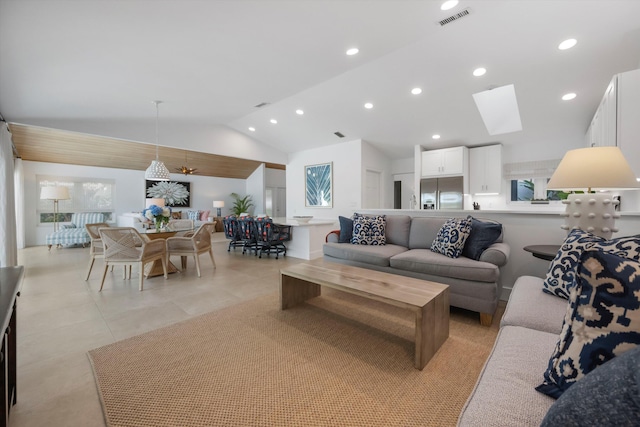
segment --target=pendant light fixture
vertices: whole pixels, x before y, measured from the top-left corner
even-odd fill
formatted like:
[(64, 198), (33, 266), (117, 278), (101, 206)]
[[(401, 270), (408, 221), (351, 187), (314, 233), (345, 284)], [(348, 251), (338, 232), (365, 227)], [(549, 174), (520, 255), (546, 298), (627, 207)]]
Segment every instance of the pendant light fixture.
[(163, 102), (158, 100), (153, 102), (156, 106), (156, 159), (152, 161), (150, 166), (147, 169), (145, 173), (145, 179), (153, 181), (166, 181), (170, 180), (170, 173), (166, 166), (165, 166), (163, 162), (159, 161), (158, 129), (159, 114), (159, 110), (158, 105)]

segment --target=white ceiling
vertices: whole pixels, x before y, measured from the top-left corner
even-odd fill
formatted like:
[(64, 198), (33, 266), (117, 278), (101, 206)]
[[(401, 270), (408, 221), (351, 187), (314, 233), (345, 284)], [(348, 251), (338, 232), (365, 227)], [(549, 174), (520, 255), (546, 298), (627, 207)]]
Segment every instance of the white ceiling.
[[(286, 153), (357, 139), (367, 140), (393, 158), (412, 157), (414, 144), (437, 148), (462, 144), (470, 146), (499, 141), (515, 153), (525, 143), (553, 153), (582, 144), (585, 131), (612, 75), (640, 67), (640, 0), (571, 1), (557, 0), (462, 1), (451, 11), (440, 11), (440, 1), (376, 0), (207, 1), (103, 0), (0, 0), (0, 113), (10, 121), (153, 143), (155, 139), (155, 108), (150, 101), (161, 98), (161, 128), (180, 128), (179, 145), (161, 140), (161, 145), (202, 149), (216, 154), (224, 141), (212, 140), (202, 145), (203, 129), (229, 127)], [(472, 94), (512, 83), (515, 87), (523, 131), (490, 137), (474, 102)], [(442, 28), (437, 22), (468, 7), (471, 14)], [(579, 41), (573, 49), (561, 52), (556, 46), (571, 36)], [(472, 77), (472, 71), (481, 65), (489, 71), (482, 77)], [(569, 102), (559, 100), (566, 92), (577, 92), (577, 98)], [(344, 52), (355, 45), (361, 52), (348, 58)], [(416, 85), (424, 89), (420, 96), (409, 94)], [(430, 138), (435, 132), (443, 136), (437, 143)], [(375, 104), (372, 110), (363, 109), (365, 101)], [(306, 112), (302, 117), (294, 114), (298, 107)], [(334, 135), (337, 130), (346, 136), (341, 140)], [(267, 101), (266, 108), (253, 107)]]

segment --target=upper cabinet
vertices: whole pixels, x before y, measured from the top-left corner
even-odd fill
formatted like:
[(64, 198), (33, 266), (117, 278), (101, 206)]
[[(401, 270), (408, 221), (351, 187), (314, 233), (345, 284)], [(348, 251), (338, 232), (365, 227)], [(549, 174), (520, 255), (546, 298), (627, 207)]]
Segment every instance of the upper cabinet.
[(422, 152), (422, 167), (421, 174), (422, 178), (448, 176), (458, 176), (465, 175), (468, 168), (468, 147), (455, 147), (446, 149), (432, 150)]
[(637, 140), (640, 133), (640, 76), (640, 69), (616, 75), (611, 81), (595, 114), (587, 133), (586, 138), (588, 146), (618, 146), (631, 166), (636, 176), (640, 178), (640, 145)]
[(616, 75), (610, 83), (600, 103), (587, 132), (587, 145), (592, 147), (601, 146), (616, 146), (617, 118), (617, 95), (618, 79)]
[(486, 194), (490, 193), (497, 194), (501, 193), (502, 181), (502, 146), (499, 144), (473, 148), (469, 149), (469, 184), (471, 194)]

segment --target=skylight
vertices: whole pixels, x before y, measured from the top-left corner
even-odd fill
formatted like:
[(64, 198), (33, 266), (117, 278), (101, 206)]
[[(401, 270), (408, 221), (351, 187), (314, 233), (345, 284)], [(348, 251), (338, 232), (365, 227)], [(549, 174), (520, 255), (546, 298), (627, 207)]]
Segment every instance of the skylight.
[(473, 94), (474, 100), (489, 134), (492, 135), (498, 135), (522, 130), (522, 126), (515, 91), (515, 86), (512, 84)]

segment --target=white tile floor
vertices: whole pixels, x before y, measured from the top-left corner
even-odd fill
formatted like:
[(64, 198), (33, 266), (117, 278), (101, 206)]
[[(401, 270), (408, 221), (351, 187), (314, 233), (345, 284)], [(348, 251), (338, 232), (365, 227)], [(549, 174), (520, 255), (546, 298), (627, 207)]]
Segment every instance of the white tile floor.
[[(202, 277), (198, 279), (192, 258), (184, 272), (171, 274), (167, 280), (160, 276), (144, 280), (144, 291), (138, 292), (137, 272), (134, 267), (131, 280), (123, 280), (121, 268), (109, 273), (102, 292), (98, 292), (103, 264), (97, 259), (89, 281), (84, 281), (88, 259), (88, 248), (68, 248), (47, 250), (46, 246), (27, 248), (19, 252), (19, 263), (25, 266), (25, 276), (17, 308), (18, 373), (17, 404), (11, 410), (10, 427), (59, 426), (105, 426), (92, 372), (86, 352), (97, 347), (276, 291), (279, 283), (279, 268), (303, 261), (287, 257), (276, 260), (274, 256), (259, 258), (252, 255), (242, 255), (240, 249), (227, 253), (227, 244), (222, 233), (214, 233), (214, 254), (217, 266), (215, 271), (207, 255), (201, 255)], [(181, 261), (177, 257), (173, 261), (178, 267)]]

